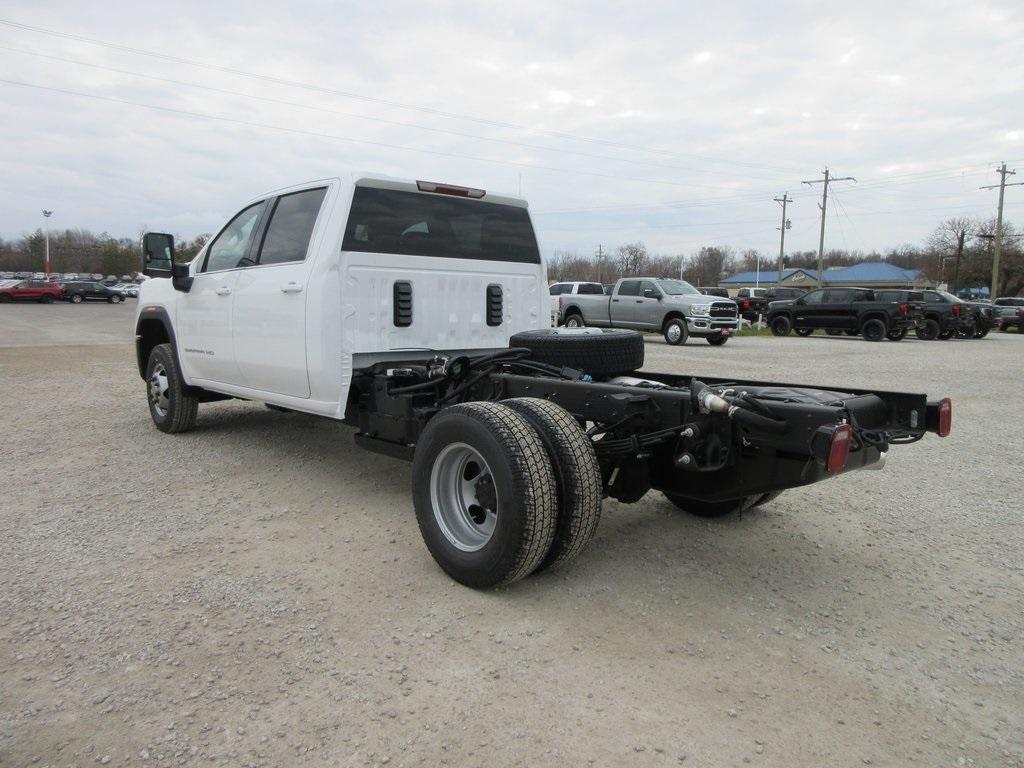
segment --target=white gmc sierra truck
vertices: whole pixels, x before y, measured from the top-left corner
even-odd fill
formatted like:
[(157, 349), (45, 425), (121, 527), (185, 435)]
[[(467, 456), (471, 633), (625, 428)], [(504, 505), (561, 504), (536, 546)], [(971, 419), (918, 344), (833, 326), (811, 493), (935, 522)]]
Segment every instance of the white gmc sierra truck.
[(175, 262), (173, 237), (152, 232), (143, 236), (144, 270), (151, 278), (141, 288), (135, 323), (138, 364), (153, 421), (162, 432), (179, 433), (194, 428), (199, 404), (237, 398), (340, 420), (354, 427), (359, 446), (412, 462), (412, 492), (416, 518), (429, 552), (452, 578), (471, 587), (507, 584), (578, 556), (595, 532), (604, 496), (633, 503), (655, 488), (683, 511), (711, 517), (764, 504), (784, 489), (822, 480), (847, 470), (880, 466), (890, 446), (950, 432), (950, 400), (929, 401), (922, 395), (641, 372), (645, 342), (633, 329), (551, 328), (545, 269), (525, 201), (460, 186), (379, 178), (334, 179), (279, 190), (248, 202), (189, 263)]

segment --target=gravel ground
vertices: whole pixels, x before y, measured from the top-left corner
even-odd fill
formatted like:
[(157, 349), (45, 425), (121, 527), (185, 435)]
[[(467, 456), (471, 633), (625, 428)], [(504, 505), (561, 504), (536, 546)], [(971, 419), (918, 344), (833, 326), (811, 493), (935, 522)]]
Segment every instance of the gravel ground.
[(1024, 409), (1007, 391), (1024, 374), (1024, 336), (997, 334), (980, 341), (871, 343), (845, 338), (739, 338), (718, 349), (699, 341), (674, 349), (652, 338), (647, 347), (649, 369), (921, 391), (954, 397), (954, 435), (894, 449), (884, 472), (857, 473), (788, 493), (754, 514), (711, 521), (684, 516), (655, 493), (632, 506), (607, 501), (597, 539), (574, 565), (500, 591), (479, 593), (455, 585), (434, 565), (419, 537), (410, 503), (408, 465), (355, 449), (348, 427), (239, 402), (202, 405), (196, 432), (170, 437), (152, 428), (130, 346), (130, 306), (0, 306), (0, 539), (0, 765), (369, 765), (852, 766), (1024, 766), (1024, 634), (1019, 435)]

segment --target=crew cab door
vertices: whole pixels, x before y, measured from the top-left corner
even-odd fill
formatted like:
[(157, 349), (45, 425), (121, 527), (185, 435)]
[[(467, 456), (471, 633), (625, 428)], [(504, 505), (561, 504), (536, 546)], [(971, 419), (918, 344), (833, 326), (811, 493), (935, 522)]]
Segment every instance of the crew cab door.
[(327, 188), (318, 187), (289, 193), (268, 201), (267, 210), (252, 247), (252, 259), (255, 263), (239, 271), (234, 292), (232, 315), (233, 350), (241, 386), (265, 392), (305, 398), (310, 396), (306, 351), (306, 291), (309, 280), (316, 226)]
[(825, 291), (819, 289), (806, 294), (793, 303), (793, 328), (804, 328), (824, 327), (823, 322), (825, 313), (827, 309), (825, 303)]
[(178, 296), (176, 330), (179, 357), (190, 379), (225, 384), (241, 384), (233, 348), (233, 297), (240, 271), (251, 262), (250, 253), (254, 235), (266, 207), (266, 201), (261, 201), (242, 210), (222, 229), (210, 244), (195, 271), (190, 289)]
[(630, 328), (635, 327), (636, 307), (640, 299), (640, 280), (630, 279), (620, 281), (617, 286), (610, 300), (609, 309), (610, 324), (615, 327)]

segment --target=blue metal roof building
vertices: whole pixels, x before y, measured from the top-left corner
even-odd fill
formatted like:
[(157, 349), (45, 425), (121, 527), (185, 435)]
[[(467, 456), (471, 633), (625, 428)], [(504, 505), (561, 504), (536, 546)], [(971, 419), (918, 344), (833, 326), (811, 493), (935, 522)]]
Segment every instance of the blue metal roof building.
[[(914, 287), (921, 287), (932, 282), (923, 279), (920, 270), (910, 270), (901, 268), (887, 262), (862, 262), (851, 266), (826, 269), (822, 274), (822, 284), (830, 286), (856, 286), (885, 288)], [(764, 287), (777, 285), (777, 271), (768, 270), (759, 272), (741, 272), (723, 279), (719, 282), (720, 287), (737, 289), (743, 287), (752, 287), (756, 285)], [(787, 287), (814, 288), (817, 284), (817, 270), (811, 269), (792, 268), (783, 270), (782, 286)]]

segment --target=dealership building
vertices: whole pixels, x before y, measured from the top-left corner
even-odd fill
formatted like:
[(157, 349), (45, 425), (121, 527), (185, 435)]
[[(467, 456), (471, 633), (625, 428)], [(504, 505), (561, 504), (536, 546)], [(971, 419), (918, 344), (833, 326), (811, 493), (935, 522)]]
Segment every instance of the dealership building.
[[(863, 262), (852, 266), (828, 268), (822, 274), (822, 285), (832, 287), (899, 288), (934, 288), (934, 282), (923, 277), (920, 271), (900, 268), (886, 262)], [(783, 270), (781, 283), (777, 271), (741, 272), (722, 279), (718, 287), (726, 288), (733, 294), (742, 288), (781, 286), (809, 290), (818, 286), (818, 271), (813, 269), (792, 268)]]

